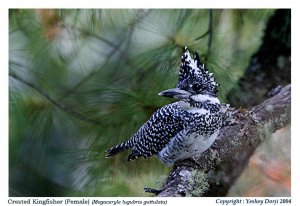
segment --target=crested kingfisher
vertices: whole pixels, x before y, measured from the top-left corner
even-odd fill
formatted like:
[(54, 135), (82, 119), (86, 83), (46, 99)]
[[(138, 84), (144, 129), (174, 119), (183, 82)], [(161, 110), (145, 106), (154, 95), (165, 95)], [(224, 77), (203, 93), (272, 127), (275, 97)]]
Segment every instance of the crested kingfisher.
[(187, 47), (185, 47), (181, 59), (178, 82), (175, 88), (170, 89), (160, 92), (159, 95), (176, 99), (176, 102), (163, 106), (154, 113), (147, 122), (144, 123), (133, 136), (126, 141), (106, 151), (106, 157), (110, 157), (126, 150), (131, 149), (131, 153), (128, 157), (128, 162), (142, 156), (144, 158), (155, 155), (166, 165), (171, 165), (176, 161), (193, 157), (202, 153), (208, 149), (213, 143), (218, 135), (222, 124), (221, 104), (217, 96), (218, 90), (218, 85), (214, 78), (212, 73), (209, 73), (205, 66), (200, 59), (198, 53), (191, 55)]

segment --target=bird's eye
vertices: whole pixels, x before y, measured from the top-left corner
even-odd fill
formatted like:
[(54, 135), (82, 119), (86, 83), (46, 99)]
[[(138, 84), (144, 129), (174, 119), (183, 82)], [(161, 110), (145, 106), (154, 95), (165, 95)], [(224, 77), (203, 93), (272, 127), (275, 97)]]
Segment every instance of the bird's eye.
[(192, 89), (195, 91), (199, 91), (201, 88), (200, 84), (199, 83), (195, 83), (192, 85)]

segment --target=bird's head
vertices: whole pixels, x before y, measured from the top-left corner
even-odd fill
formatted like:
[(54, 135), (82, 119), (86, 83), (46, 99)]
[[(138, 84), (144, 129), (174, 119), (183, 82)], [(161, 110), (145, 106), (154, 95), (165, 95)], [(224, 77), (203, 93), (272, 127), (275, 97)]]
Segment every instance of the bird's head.
[(209, 73), (205, 66), (200, 59), (198, 53), (194, 54), (193, 59), (190, 54), (186, 46), (181, 57), (181, 64), (179, 74), (179, 80), (176, 88), (170, 89), (159, 93), (159, 95), (173, 98), (181, 100), (186, 99), (186, 100), (190, 99), (197, 102), (205, 101), (205, 99), (213, 99), (217, 97), (217, 89), (218, 85), (215, 80), (211, 73)]

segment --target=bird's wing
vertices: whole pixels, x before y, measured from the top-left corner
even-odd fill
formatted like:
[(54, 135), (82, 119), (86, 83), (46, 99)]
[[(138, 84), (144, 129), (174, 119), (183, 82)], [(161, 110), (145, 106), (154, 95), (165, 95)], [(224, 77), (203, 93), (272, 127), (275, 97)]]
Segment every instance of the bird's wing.
[(132, 138), (134, 146), (132, 152), (128, 158), (129, 161), (137, 158), (141, 156), (146, 157), (152, 156), (152, 155), (157, 153), (162, 150), (170, 140), (174, 136), (183, 129), (183, 123), (182, 114), (183, 110), (181, 110), (179, 105), (177, 102), (172, 104), (167, 105), (157, 110), (150, 118), (137, 132)]

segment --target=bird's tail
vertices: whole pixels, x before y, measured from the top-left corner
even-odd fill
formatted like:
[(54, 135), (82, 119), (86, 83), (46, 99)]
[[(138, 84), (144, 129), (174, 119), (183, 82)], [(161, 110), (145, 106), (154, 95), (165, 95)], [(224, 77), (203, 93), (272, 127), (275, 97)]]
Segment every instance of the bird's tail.
[(111, 148), (105, 152), (106, 154), (106, 156), (107, 158), (115, 155), (119, 153), (129, 149), (133, 147), (133, 143), (132, 139), (130, 139), (118, 145), (115, 145), (117, 146)]

